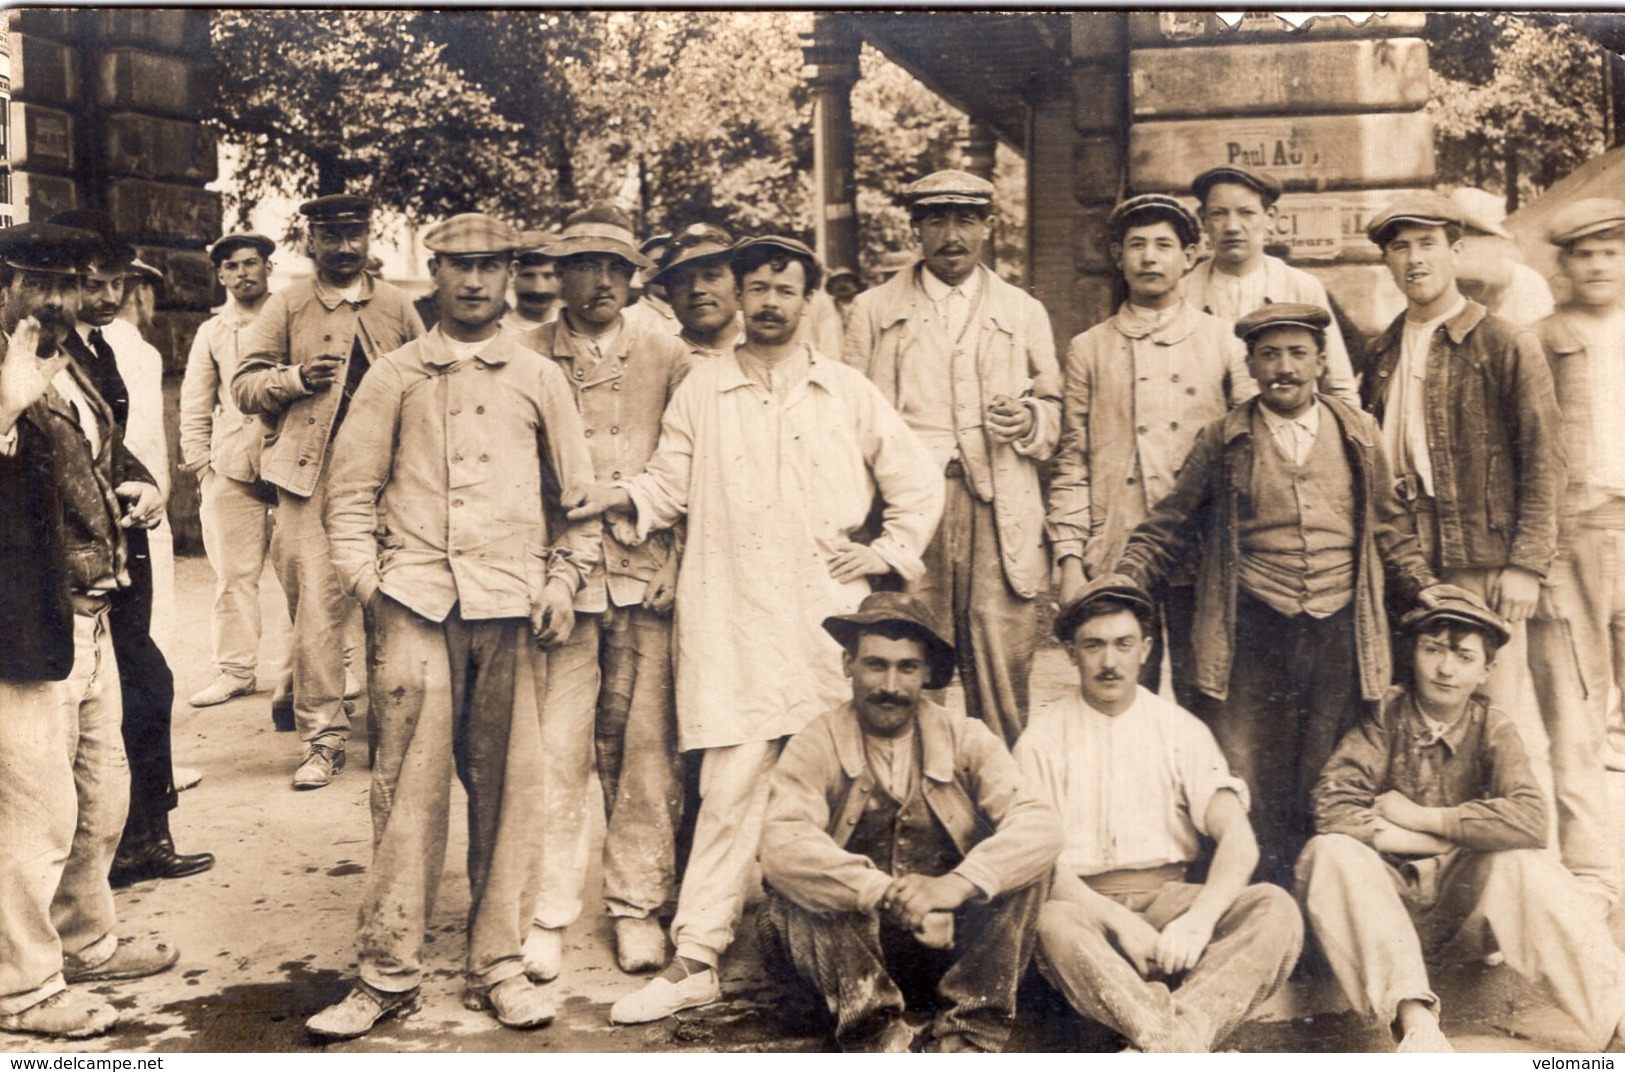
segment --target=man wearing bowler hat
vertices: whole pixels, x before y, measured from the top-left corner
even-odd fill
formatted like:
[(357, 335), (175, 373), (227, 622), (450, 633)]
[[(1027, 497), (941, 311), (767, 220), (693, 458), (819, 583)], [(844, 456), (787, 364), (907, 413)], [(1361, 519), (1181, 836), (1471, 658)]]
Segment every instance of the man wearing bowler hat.
[(1060, 438), (1062, 382), (1048, 316), (1039, 301), (1000, 279), (981, 262), (991, 234), (992, 184), (960, 170), (930, 174), (902, 190), (922, 253), (922, 263), (855, 299), (847, 323), (843, 359), (867, 374), (926, 444), (945, 481), (946, 504), (942, 523), (926, 557), (924, 574), (908, 586), (953, 630), (968, 713), (983, 720), (1009, 745), (1025, 726), (1040, 593), (1047, 593), (1050, 579), (1038, 465), (1052, 457)]
[[(1240, 165), (1228, 164), (1206, 169), (1192, 181), (1192, 192), (1200, 203), (1198, 213), (1214, 255), (1191, 270), (1181, 285), (1186, 298), (1196, 308), (1232, 323), (1262, 305), (1277, 303), (1311, 304), (1332, 312), (1325, 286), (1314, 276), (1264, 252), (1277, 218), (1277, 202), (1283, 191), (1278, 179)], [(1320, 385), (1322, 393), (1358, 405), (1359, 398), (1347, 346), (1335, 323), (1327, 332), (1327, 371)]]
[[(918, 438), (864, 376), (798, 338), (802, 312), (821, 275), (815, 253), (798, 239), (770, 236), (738, 243), (730, 260), (745, 316), (746, 340), (730, 354), (695, 364), (667, 407), (658, 448), (640, 475), (592, 488), (572, 517), (612, 513), (609, 522), (640, 540), (686, 518), (675, 627), (679, 747), (702, 752), (700, 805), (671, 933), (677, 954), (661, 974), (611, 1007), (612, 1023), (643, 1023), (721, 999), (718, 960), (733, 940), (760, 838), (769, 778), (784, 739), (845, 698), (839, 648), (820, 627), (826, 616), (854, 609), (871, 590), (871, 578), (893, 573), (914, 580), (941, 511), (942, 482)], [(879, 494), (882, 530), (869, 544), (855, 541)]]
[[(1258, 391), (1245, 364), (1245, 348), (1224, 320), (1201, 311), (1180, 295), (1179, 283), (1194, 256), (1200, 233), (1197, 222), (1178, 200), (1161, 194), (1143, 194), (1119, 202), (1108, 218), (1110, 250), (1129, 292), (1114, 316), (1072, 339), (1066, 354), (1062, 437), (1048, 493), (1048, 530), (1065, 603), (1115, 562), (1134, 526), (1169, 492), (1199, 430)], [(1194, 570), (1187, 565), (1158, 590), (1163, 616), (1143, 671), (1148, 688), (1160, 688), (1164, 651), (1168, 653), (1175, 698), (1189, 710), (1198, 710), (1191, 628), (1195, 609)]]
[(130, 805), (130, 777), (121, 730), (123, 711), (119, 668), (110, 633), (110, 596), (130, 585), (126, 532), (155, 525), (164, 510), (156, 481), (123, 445), (121, 429), (88, 373), (73, 361), (63, 343), (74, 332), (81, 299), (81, 275), (98, 254), (99, 236), (79, 229), (33, 222), (0, 230), (0, 513), (7, 521), (0, 568), (10, 581), (0, 591), (0, 810), (0, 1030), (78, 1039), (108, 1031), (118, 1020), (113, 1006), (71, 985), (139, 978), (165, 970), (177, 960), (177, 950), (153, 939), (121, 937), (109, 875)]
[(1001, 1051), (1015, 1022), (1017, 989), (1031, 956), (1050, 871), (1063, 840), (1057, 817), (1025, 784), (1005, 746), (980, 722), (950, 712), (922, 696), (923, 690), (946, 688), (955, 667), (954, 650), (922, 602), (904, 593), (880, 592), (866, 597), (855, 612), (826, 618), (822, 626), (843, 648), (842, 666), (851, 683), (851, 700), (815, 719), (789, 742), (773, 774), (761, 849), (769, 926), (760, 932), (822, 996), (835, 1022), (836, 1041), (844, 1051), (899, 1052), (908, 1049), (913, 1031), (902, 1020), (908, 988), (916, 1002), (934, 990), (938, 999), (930, 1046), (941, 1052)]
[[(587, 838), (594, 758), (605, 805), (604, 904), (614, 921), (617, 962), (622, 971), (653, 971), (666, 961), (665, 937), (654, 913), (672, 897), (676, 880), (675, 835), (682, 800), (671, 663), (671, 619), (678, 563), (673, 531), (661, 531), (639, 540), (628, 525), (605, 525), (597, 562), (575, 599), (575, 629), (549, 659), (549, 695), (543, 711), (544, 819), (537, 832), (545, 865), (526, 950), (526, 968), (538, 982), (551, 980), (561, 972), (565, 929), (580, 916), (588, 867)], [(598, 482), (607, 484), (641, 475), (655, 449), (665, 408), (690, 367), (687, 350), (663, 322), (623, 313), (625, 288), (635, 270), (648, 267), (623, 212), (606, 202), (574, 212), (549, 248), (560, 260), (565, 308), (557, 320), (519, 336), (519, 342), (552, 361), (572, 387)]]
[[(1121, 578), (1105, 577), (1086, 587), (1057, 617), (1054, 630), (1078, 671), (1079, 690), (1036, 712), (1014, 755), (1032, 791), (1058, 811), (1066, 834), (1050, 896), (1039, 917), (1039, 967), (1078, 1012), (1126, 1035), (1131, 1049), (1147, 1052), (1210, 1052), (1285, 983), (1302, 947), (1303, 922), (1290, 896), (1276, 886), (1249, 883), (1260, 852), (1249, 819), (1250, 789), (1229, 768), (1209, 729), (1193, 715), (1139, 684), (1140, 666), (1149, 653), (1156, 608), (1146, 590)], [(1216, 844), (1205, 882), (1188, 881), (1204, 837)]]
[(294, 713), (304, 753), (293, 777), (294, 789), (322, 788), (344, 769), (353, 695), (360, 692), (349, 671), (345, 623), (354, 605), (339, 588), (322, 523), (332, 443), (365, 372), (372, 363), (423, 333), (420, 321), (403, 291), (364, 272), (370, 243), (371, 199), (350, 195), (328, 195), (299, 206), (309, 225), (309, 251), (316, 268), (314, 276), (272, 296), (240, 341), (242, 360), (231, 381), (232, 397), (245, 414), (263, 414), (274, 427), (261, 455), (261, 478), (277, 488), (278, 508), (272, 554), (294, 618), (292, 658)]
[(1392, 679), (1387, 604), (1408, 607), (1436, 583), (1399, 508), (1374, 421), (1360, 409), (1317, 393), (1330, 317), (1318, 306), (1280, 303), (1248, 313), (1234, 328), (1248, 346), (1248, 368), (1261, 393), (1200, 431), (1173, 489), (1134, 530), (1114, 571), (1150, 589), (1199, 549), (1194, 626), (1197, 688), (1212, 699), (1210, 725), (1232, 771), (1249, 786), (1264, 878), (1290, 887), (1292, 864), (1309, 833), (1308, 792), (1339, 735), (1385, 693)]
[(553, 1019), (553, 1002), (524, 972), (522, 944), (540, 858), (544, 769), (542, 708), (547, 688), (547, 650), (570, 638), (575, 597), (599, 556), (596, 519), (556, 527), (552, 522), (593, 474), (571, 393), (557, 367), (500, 326), (519, 233), (498, 219), (472, 212), (447, 219), (425, 233), (439, 316), (433, 331), (382, 357), (368, 370), (337, 440), (326, 513), (333, 565), (345, 589), (366, 607), (371, 727), (376, 748), (371, 797), (375, 847), (357, 933), (360, 978), (343, 1001), (311, 1018), (306, 1027), (319, 1038), (353, 1038), (414, 1004), (424, 972), (420, 953), (443, 869), (452, 772), (467, 791), (471, 901), (464, 1004), (489, 1009), (503, 1026), (531, 1029)]

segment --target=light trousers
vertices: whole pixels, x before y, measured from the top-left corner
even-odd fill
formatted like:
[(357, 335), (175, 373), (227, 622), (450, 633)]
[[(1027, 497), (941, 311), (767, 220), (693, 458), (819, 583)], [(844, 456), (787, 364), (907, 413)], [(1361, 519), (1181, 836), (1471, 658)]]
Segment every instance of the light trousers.
[(1439, 1006), (1427, 978), (1426, 961), (1467, 962), (1498, 948), (1512, 969), (1542, 989), (1555, 1004), (1574, 1019), (1599, 1051), (1606, 1047), (1625, 1014), (1625, 954), (1615, 944), (1600, 913), (1586, 911), (1580, 884), (1558, 862), (1536, 849), (1476, 853), (1460, 850), (1446, 862), (1431, 890), (1360, 841), (1342, 834), (1319, 835), (1310, 842), (1297, 865), (1298, 897), (1349, 1003), (1362, 1015), (1391, 1026), (1401, 1001), (1416, 1000)]
[[(200, 485), (200, 518), (206, 556), (217, 578), (210, 629), (214, 663), (221, 672), (241, 678), (256, 676), (262, 631), (261, 624), (260, 586), (273, 532), (272, 507), (255, 491), (255, 485), (225, 477), (208, 468)], [(288, 672), (284, 666), (270, 669), (269, 677), (278, 682)]]
[(547, 662), (524, 619), (462, 620), (455, 606), (445, 622), (431, 622), (380, 593), (368, 611), (371, 716), (376, 747), (370, 795), (374, 838), (373, 860), (361, 905), (358, 950), (361, 979), (382, 991), (401, 992), (419, 985), (423, 975), (421, 952), (445, 860), (453, 772), (466, 790), (469, 837), (467, 868), (472, 896), (468, 920), (467, 974), (470, 986), (483, 989), (523, 972), (521, 946), (540, 861), (534, 832), (541, 820), (540, 707), (546, 688)]
[(108, 875), (123, 829), (129, 802), (130, 777), (121, 732), (122, 711), (119, 676), (106, 611), (74, 614), (74, 661), (68, 678), (61, 682), (0, 680), (0, 1014), (20, 1012), (64, 989), (64, 957), (85, 965), (98, 965), (117, 951), (116, 910)]
[(345, 595), (332, 565), (324, 518), (327, 481), (325, 473), (308, 499), (278, 489), (277, 520), (271, 546), (273, 561), (286, 595), (293, 621), (290, 652), (296, 727), (302, 741), (342, 747), (350, 733), (350, 721), (343, 697), (347, 656), (346, 618), (354, 613), (355, 601)]

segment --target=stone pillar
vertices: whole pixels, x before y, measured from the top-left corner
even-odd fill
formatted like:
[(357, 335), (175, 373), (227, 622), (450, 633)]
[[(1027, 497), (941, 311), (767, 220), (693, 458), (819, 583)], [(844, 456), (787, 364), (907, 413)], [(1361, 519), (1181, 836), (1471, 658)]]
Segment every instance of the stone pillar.
[(858, 254), (854, 139), (850, 103), (851, 88), (859, 76), (859, 38), (850, 26), (851, 16), (840, 13), (817, 13), (812, 32), (802, 35), (806, 80), (812, 91), (814, 105), (815, 247), (826, 266), (858, 268)]

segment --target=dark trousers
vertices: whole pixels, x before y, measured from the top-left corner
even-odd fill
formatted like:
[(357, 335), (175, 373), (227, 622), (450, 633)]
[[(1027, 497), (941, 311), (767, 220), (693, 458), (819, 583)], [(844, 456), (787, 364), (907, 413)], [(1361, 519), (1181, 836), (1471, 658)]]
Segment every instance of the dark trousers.
[(819, 991), (835, 1021), (835, 1038), (844, 1050), (864, 1050), (874, 1045), (905, 1009), (905, 993), (913, 993), (921, 1001), (933, 986), (938, 1000), (932, 1035), (938, 1041), (958, 1034), (984, 1052), (1001, 1052), (1015, 1021), (1017, 988), (1034, 952), (1040, 910), (1048, 896), (1047, 879), (982, 904), (967, 904), (955, 913), (953, 950), (935, 950), (922, 945), (912, 934), (893, 925), (878, 913), (813, 913), (801, 908), (772, 888), (767, 889), (767, 912), (783, 949), (798, 974)]
[(175, 679), (163, 654), (149, 634), (154, 593), (148, 531), (134, 528), (126, 531), (130, 586), (113, 593), (109, 617), (111, 640), (120, 674), (123, 711), (121, 728), (130, 771), (130, 806), (123, 839), (125, 847), (134, 847), (150, 837), (168, 834), (167, 813), (176, 806), (177, 798), (173, 782), (171, 726)]
[(1304, 613), (1288, 619), (1244, 591), (1238, 592), (1233, 659), (1227, 698), (1215, 704), (1211, 728), (1234, 774), (1246, 781), (1252, 797), (1250, 812), (1261, 854), (1258, 878), (1292, 889), (1294, 860), (1314, 831), (1308, 795), (1342, 733), (1353, 725), (1361, 710), (1352, 604), (1319, 620)]
[(1198, 714), (1202, 709), (1203, 695), (1195, 684), (1194, 624), (1196, 599), (1194, 585), (1163, 585), (1156, 594), (1160, 610), (1160, 627), (1153, 639), (1152, 650), (1142, 669), (1139, 683), (1155, 693), (1161, 688), (1163, 657), (1166, 652), (1170, 665), (1171, 682), (1176, 702), (1187, 711)]

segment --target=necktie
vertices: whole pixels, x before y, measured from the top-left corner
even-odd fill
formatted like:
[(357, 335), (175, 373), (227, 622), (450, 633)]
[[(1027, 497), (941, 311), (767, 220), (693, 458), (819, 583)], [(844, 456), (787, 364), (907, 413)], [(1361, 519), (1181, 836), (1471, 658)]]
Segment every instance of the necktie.
[(110, 362), (114, 360), (114, 356), (111, 347), (106, 341), (100, 329), (92, 329), (89, 334), (89, 339), (92, 350), (99, 361)]

